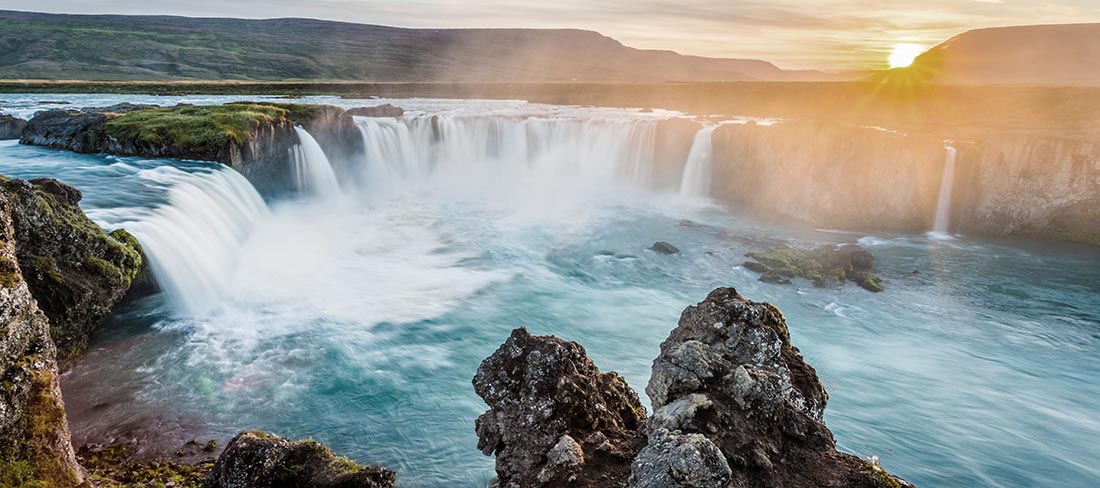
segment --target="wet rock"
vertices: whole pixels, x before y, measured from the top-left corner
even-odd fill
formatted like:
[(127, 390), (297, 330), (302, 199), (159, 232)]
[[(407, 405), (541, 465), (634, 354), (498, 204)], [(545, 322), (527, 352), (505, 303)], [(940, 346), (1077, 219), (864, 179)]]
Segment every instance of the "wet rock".
[(658, 241), (651, 245), (648, 249), (657, 253), (662, 254), (669, 255), (679, 253), (679, 249), (671, 244), (663, 241)]
[(204, 484), (204, 488), (268, 488), (287, 487), (310, 488), (387, 488), (393, 486), (396, 478), (395, 472), (382, 468), (361, 466), (345, 458), (337, 456), (322, 444), (310, 440), (294, 442), (274, 435), (259, 431), (247, 431), (239, 434), (228, 444), (225, 450), (217, 459)]
[(627, 478), (632, 460), (644, 440), (638, 431), (645, 419), (645, 412), (635, 392), (614, 372), (601, 372), (587, 356), (583, 346), (550, 336), (532, 336), (525, 328), (513, 330), (507, 341), (492, 355), (483, 361), (473, 381), (475, 391), (491, 408), (477, 419), (478, 448), (487, 455), (496, 454), (497, 485), (502, 487), (561, 486), (621, 486)]
[(142, 273), (144, 262), (140, 246), (135, 238), (121, 229), (108, 234), (85, 216), (78, 204), (81, 198), (80, 192), (74, 188), (52, 179), (38, 179), (30, 181), (16, 180), (0, 181), (0, 192), (9, 197), (11, 219), (14, 230), (16, 255), (23, 277), (38, 305), (49, 320), (50, 334), (62, 357), (69, 357), (84, 348), (91, 333), (128, 291), (131, 284)]
[(4, 140), (19, 139), (23, 129), (26, 125), (28, 121), (9, 115), (0, 114), (0, 140)]
[(825, 245), (810, 251), (784, 246), (779, 246), (760, 253), (750, 253), (746, 255), (756, 260), (743, 263), (745, 268), (762, 274), (759, 281), (780, 284), (791, 284), (790, 278), (805, 278), (811, 280), (815, 286), (822, 287), (832, 282), (840, 282), (851, 281), (869, 291), (878, 292), (883, 291), (880, 279), (872, 273), (874, 259), (870, 252), (857, 245), (845, 244), (838, 246)]
[(349, 109), (347, 113), (353, 116), (376, 117), (400, 117), (404, 115), (404, 109), (387, 103), (381, 105), (366, 107), (360, 107)]
[[(682, 434), (700, 434), (720, 450), (731, 472), (729, 486), (806, 488), (826, 486), (875, 487), (866, 461), (835, 450), (834, 438), (822, 419), (828, 396), (816, 373), (791, 343), (787, 326), (781, 312), (770, 304), (749, 301), (729, 287), (714, 290), (705, 301), (684, 310), (678, 325), (661, 345), (661, 352), (653, 365), (651, 378), (646, 390), (653, 401), (654, 413), (649, 426), (655, 430), (648, 445), (659, 452), (670, 451), (668, 436), (658, 436), (659, 429), (674, 426)], [(676, 472), (713, 476), (717, 472), (713, 462), (700, 454), (675, 465)], [(632, 480), (651, 480), (662, 471), (651, 466), (672, 466), (671, 462), (648, 461), (649, 465), (636, 462)], [(680, 480), (666, 486), (701, 486)], [(901, 480), (887, 475), (889, 479), (903, 484)]]

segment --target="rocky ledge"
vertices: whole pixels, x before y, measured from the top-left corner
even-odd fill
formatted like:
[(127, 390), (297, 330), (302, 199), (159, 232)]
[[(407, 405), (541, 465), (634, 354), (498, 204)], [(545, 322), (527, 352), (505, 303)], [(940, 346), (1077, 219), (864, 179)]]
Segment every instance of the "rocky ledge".
[(241, 102), (206, 106), (180, 105), (172, 107), (126, 104), (78, 110), (53, 109), (37, 113), (21, 132), (20, 143), (87, 153), (107, 153), (116, 155), (213, 161), (233, 167), (250, 179), (259, 190), (269, 192), (287, 189), (292, 175), (289, 149), (299, 142), (294, 126), (304, 127), (329, 153), (330, 159), (338, 160), (363, 151), (362, 140), (351, 116), (336, 106), (257, 102)]
[(653, 402), (654, 413), (648, 419), (635, 393), (615, 372), (601, 372), (587, 356), (582, 346), (550, 336), (533, 336), (524, 329), (515, 329), (507, 341), (482, 363), (473, 381), (475, 389), (491, 408), (476, 421), (479, 446), (487, 455), (496, 454), (497, 486), (505, 488), (567, 486), (590, 487), (707, 487), (793, 488), (828, 487), (899, 488), (912, 485), (888, 473), (876, 464), (836, 450), (833, 436), (822, 420), (828, 396), (816, 373), (790, 341), (787, 325), (780, 311), (770, 304), (749, 301), (729, 287), (714, 290), (703, 302), (687, 308), (653, 364), (652, 376), (646, 390)]

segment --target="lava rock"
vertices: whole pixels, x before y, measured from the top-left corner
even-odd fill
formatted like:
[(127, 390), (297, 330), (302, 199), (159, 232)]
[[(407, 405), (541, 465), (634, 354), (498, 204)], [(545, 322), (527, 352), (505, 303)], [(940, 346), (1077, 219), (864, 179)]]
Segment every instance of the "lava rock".
[(281, 437), (260, 431), (247, 431), (239, 434), (228, 444), (225, 450), (217, 459), (204, 484), (204, 488), (273, 488), (286, 487), (309, 488), (388, 488), (393, 486), (396, 479), (395, 472), (382, 468), (361, 466), (345, 458), (337, 456), (329, 449), (316, 441), (309, 440), (293, 442)]
[(146, 266), (140, 245), (133, 236), (120, 229), (108, 234), (85, 215), (79, 206), (81, 194), (74, 188), (52, 179), (0, 180), (0, 192), (9, 197), (17, 258), (23, 276), (39, 307), (49, 320), (51, 336), (63, 359), (83, 350), (91, 333), (125, 295)]
[(28, 121), (9, 115), (0, 114), (0, 140), (4, 140), (19, 139)]
[(404, 115), (404, 109), (390, 104), (384, 104), (375, 106), (351, 108), (347, 112), (348, 114), (353, 116), (376, 117), (400, 117)]
[(491, 407), (475, 422), (479, 448), (486, 455), (496, 454), (497, 487), (564, 486), (621, 486), (628, 477), (631, 462), (645, 440), (639, 430), (645, 420), (645, 411), (636, 394), (617, 373), (601, 372), (587, 356), (583, 346), (550, 336), (532, 336), (524, 327), (513, 331), (507, 341), (481, 364), (473, 381), (475, 391)]
[[(653, 447), (658, 452), (668, 451), (669, 437), (658, 434), (659, 430), (674, 426), (679, 434), (698, 434), (708, 439), (723, 454), (731, 472), (729, 486), (753, 488), (806, 488), (826, 486), (876, 487), (872, 465), (856, 457), (838, 452), (832, 434), (822, 421), (828, 396), (815, 371), (790, 342), (789, 332), (781, 311), (769, 304), (749, 301), (730, 288), (718, 288), (699, 304), (687, 308), (667, 340), (661, 344), (661, 353), (653, 364), (651, 378), (646, 390), (653, 402), (654, 414), (649, 423), (654, 432), (646, 449)], [(695, 441), (697, 454), (679, 456), (685, 461), (675, 465), (676, 472), (694, 474), (666, 486), (699, 486), (695, 480), (712, 479), (720, 471)], [(671, 462), (655, 461), (647, 452), (648, 463), (635, 463), (631, 479), (638, 481), (655, 479), (656, 466), (671, 466)], [(905, 487), (904, 481), (886, 474), (889, 480)]]
[(658, 241), (651, 245), (648, 249), (655, 252), (662, 254), (668, 255), (675, 254), (680, 252), (678, 248), (669, 243), (662, 241)]
[(742, 266), (754, 272), (762, 273), (759, 281), (778, 284), (791, 284), (790, 278), (800, 277), (811, 280), (815, 286), (822, 287), (832, 282), (852, 281), (870, 292), (882, 292), (881, 280), (872, 273), (874, 258), (870, 252), (857, 245), (846, 244), (838, 246), (824, 245), (809, 252), (786, 246), (779, 246), (760, 253), (750, 253), (746, 255), (756, 260), (745, 262)]
[(628, 483), (631, 488), (669, 488), (673, 487), (694, 488), (728, 487), (732, 472), (722, 452), (705, 435), (672, 433), (665, 429), (656, 429), (650, 434), (648, 443), (633, 461), (631, 474)]

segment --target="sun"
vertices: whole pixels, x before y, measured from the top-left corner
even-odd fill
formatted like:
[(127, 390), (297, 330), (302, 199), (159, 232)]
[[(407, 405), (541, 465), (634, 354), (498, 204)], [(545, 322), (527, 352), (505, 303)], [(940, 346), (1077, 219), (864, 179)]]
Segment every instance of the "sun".
[(895, 45), (888, 58), (889, 68), (898, 68), (907, 67), (911, 65), (916, 57), (920, 55), (923, 51), (923, 47), (915, 44), (908, 44), (904, 43)]

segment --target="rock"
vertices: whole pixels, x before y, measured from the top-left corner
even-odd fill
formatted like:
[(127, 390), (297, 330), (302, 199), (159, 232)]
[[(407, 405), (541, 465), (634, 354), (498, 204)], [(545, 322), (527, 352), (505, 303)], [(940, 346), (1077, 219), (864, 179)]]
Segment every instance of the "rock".
[(669, 255), (679, 253), (679, 249), (674, 246), (673, 245), (663, 241), (656, 242), (647, 249), (662, 254)]
[(711, 488), (728, 486), (731, 476), (731, 470), (721, 451), (705, 435), (673, 433), (660, 427), (650, 434), (648, 443), (633, 461), (628, 485), (634, 488)]
[(4, 140), (19, 139), (23, 129), (26, 125), (28, 121), (9, 115), (0, 114), (0, 140)]
[(39, 307), (49, 320), (51, 337), (62, 358), (70, 357), (84, 348), (91, 333), (127, 292), (144, 268), (141, 247), (133, 237), (122, 229), (108, 234), (87, 218), (78, 205), (82, 195), (76, 189), (52, 179), (37, 179), (32, 181), (14, 180), (0, 181), (0, 192), (9, 198), (11, 219), (14, 230), (16, 255), (23, 276)]
[(21, 143), (85, 153), (105, 153), (128, 156), (214, 161), (233, 167), (247, 177), (257, 188), (268, 194), (291, 189), (293, 175), (289, 149), (299, 142), (294, 125), (303, 126), (322, 146), (331, 160), (342, 160), (363, 151), (362, 138), (351, 117), (341, 108), (335, 106), (261, 102), (236, 102), (222, 105), (159, 107), (148, 105), (121, 104), (109, 107), (68, 110), (55, 109), (37, 113), (27, 124), (20, 139)]
[(381, 105), (366, 107), (359, 107), (350, 109), (347, 111), (348, 115), (370, 117), (400, 117), (404, 115), (404, 109), (387, 103)]
[(831, 282), (851, 281), (870, 291), (883, 291), (879, 278), (871, 272), (873, 267), (874, 259), (870, 252), (857, 245), (846, 244), (838, 246), (821, 246), (809, 252), (787, 246), (779, 246), (760, 253), (750, 253), (746, 255), (756, 260), (743, 263), (742, 267), (762, 274), (759, 281), (778, 284), (791, 284), (790, 278), (801, 277), (811, 280), (815, 286), (822, 287)]
[(239, 434), (228, 444), (225, 450), (217, 459), (204, 484), (204, 488), (271, 488), (286, 487), (309, 488), (387, 488), (393, 486), (396, 478), (395, 472), (382, 468), (361, 466), (345, 458), (337, 456), (329, 449), (316, 441), (309, 440), (293, 442), (278, 436), (259, 431), (247, 431)]
[(83, 481), (84, 472), (78, 464), (72, 447), (59, 385), (55, 346), (50, 338), (50, 329), (46, 316), (39, 308), (24, 278), (17, 253), (16, 227), (12, 216), (22, 204), (11, 192), (0, 191), (0, 486), (33, 486), (72, 487)]
[(627, 478), (632, 460), (644, 441), (639, 429), (645, 420), (645, 410), (634, 391), (614, 372), (603, 373), (594, 365), (580, 345), (550, 336), (531, 336), (525, 328), (513, 330), (507, 341), (492, 355), (481, 363), (473, 382), (476, 392), (491, 408), (477, 419), (478, 448), (487, 455), (496, 454), (497, 485), (502, 487), (515, 486), (621, 486)]
[[(700, 455), (680, 455), (681, 463), (673, 464), (666, 453), (687, 441), (658, 434), (664, 426), (675, 425), (681, 434), (701, 434), (720, 450), (731, 471), (729, 486), (753, 488), (844, 486), (875, 486), (868, 463), (856, 457), (836, 451), (833, 436), (822, 420), (828, 396), (816, 373), (791, 343), (782, 313), (772, 305), (747, 300), (730, 287), (714, 290), (704, 301), (683, 311), (679, 324), (661, 345), (661, 353), (654, 363), (647, 391), (657, 412), (649, 422), (654, 431), (647, 446), (632, 469), (632, 479), (639, 484), (671, 469), (695, 475), (664, 486), (698, 486), (699, 479), (712, 479), (723, 472), (706, 455), (698, 440), (691, 443)], [(905, 483), (887, 474), (889, 480)]]

